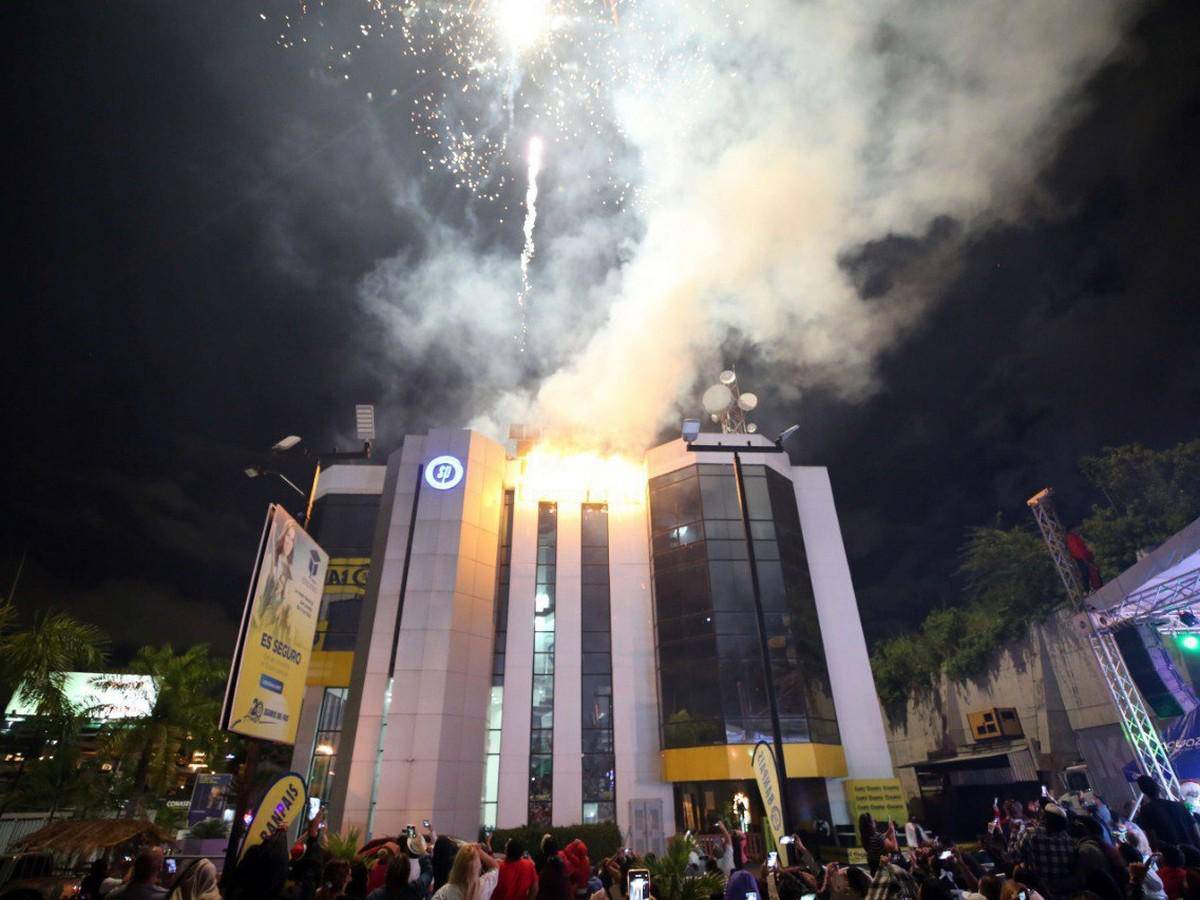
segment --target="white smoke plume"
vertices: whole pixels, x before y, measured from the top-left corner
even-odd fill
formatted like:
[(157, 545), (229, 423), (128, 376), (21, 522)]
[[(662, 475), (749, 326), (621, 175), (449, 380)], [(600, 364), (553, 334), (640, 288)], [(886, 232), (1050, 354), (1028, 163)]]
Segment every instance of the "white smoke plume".
[[(630, 90), (617, 85), (613, 112), (636, 153), (607, 164), (603, 147), (564, 158), (547, 145), (544, 169), (559, 189), (543, 200), (536, 299), (530, 312), (528, 364), (513, 348), (519, 275), (510, 248), (481, 245), (475, 229), (444, 224), (412, 198), (405, 205), (424, 221), (427, 244), (419, 258), (387, 260), (363, 283), (362, 298), (391, 326), (402, 353), (455, 359), (461, 377), (470, 381), (463, 417), (502, 433), (509, 421), (524, 421), (635, 447), (645, 446), (683, 410), (694, 414), (696, 383), (725, 365), (717, 350), (732, 332), (753, 343), (784, 393), (819, 384), (855, 399), (873, 390), (875, 358), (929, 307), (954, 253), (942, 254), (912, 285), (864, 300), (839, 260), (888, 235), (922, 237), (940, 216), (959, 222), (960, 241), (982, 226), (1028, 211), (1034, 179), (1080, 111), (1084, 81), (1119, 48), (1128, 5), (1117, 0), (910, 0), (906, 2), (752, 0), (736, 30), (705, 14), (706, 6), (681, 4), (672, 40), (704, 48), (704, 71), (666, 71)], [(645, 201), (642, 213), (596, 210), (586, 175), (604, 164), (626, 167)]]

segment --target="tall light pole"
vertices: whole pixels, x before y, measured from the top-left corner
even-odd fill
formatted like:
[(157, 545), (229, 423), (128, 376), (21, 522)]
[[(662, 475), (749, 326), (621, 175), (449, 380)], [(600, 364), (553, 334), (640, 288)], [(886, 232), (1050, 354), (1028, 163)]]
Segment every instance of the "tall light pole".
[[(268, 474), (277, 477), (306, 500), (303, 527), (308, 531), (323, 463), (369, 459), (375, 438), (374, 406), (366, 404), (356, 406), (356, 432), (359, 439), (363, 441), (363, 450), (348, 452), (332, 452), (318, 456), (305, 447), (301, 447), (301, 452), (314, 466), (311, 486), (307, 493), (281, 473), (273, 469), (257, 465), (245, 467), (244, 472), (250, 479)], [(276, 442), (270, 449), (270, 456), (275, 459), (287, 453), (303, 443), (299, 435), (288, 435)]]
[[(741, 461), (741, 452), (762, 453), (786, 453), (782, 443), (798, 431), (799, 425), (793, 425), (780, 434), (772, 445), (755, 445), (750, 438), (737, 437), (745, 443), (717, 444), (695, 444), (699, 435), (700, 424), (698, 420), (688, 419), (683, 422), (682, 435), (689, 452), (731, 454), (745, 541), (747, 550), (758, 637), (773, 734), (773, 748), (780, 785), (780, 800), (787, 834), (796, 822), (792, 819), (782, 732), (771, 661), (747, 499)], [(733, 436), (725, 434), (726, 439)]]

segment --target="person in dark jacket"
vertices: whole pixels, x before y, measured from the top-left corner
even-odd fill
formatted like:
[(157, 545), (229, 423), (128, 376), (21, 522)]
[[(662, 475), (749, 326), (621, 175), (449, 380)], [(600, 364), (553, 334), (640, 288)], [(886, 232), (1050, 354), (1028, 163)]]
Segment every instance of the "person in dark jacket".
[[(409, 840), (409, 852), (402, 853), (389, 863), (384, 885), (369, 894), (366, 900), (426, 900), (433, 875), (431, 858), (425, 853), (415, 854), (413, 841), (420, 841), (420, 846), (423, 851), (423, 841), (418, 837)], [(411, 878), (410, 858), (416, 857), (420, 873), (415, 880)]]
[(559, 854), (559, 850), (556, 840), (549, 834), (545, 834), (541, 842), (541, 851), (544, 860), (538, 874), (539, 878), (537, 900), (573, 900), (573, 890), (564, 863)]
[(288, 872), (289, 852), (286, 830), (279, 829), (262, 843), (248, 849), (236, 867), (233, 889), (230, 893), (230, 900), (259, 900), (276, 897), (284, 886)]

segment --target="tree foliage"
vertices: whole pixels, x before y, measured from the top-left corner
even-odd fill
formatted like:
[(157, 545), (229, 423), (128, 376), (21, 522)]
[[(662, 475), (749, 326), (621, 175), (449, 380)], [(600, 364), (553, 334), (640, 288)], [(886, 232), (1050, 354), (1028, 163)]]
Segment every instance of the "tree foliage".
[(917, 633), (896, 636), (878, 647), (871, 661), (880, 699), (887, 705), (902, 703), (914, 690), (931, 687), (943, 670), (954, 680), (980, 676), (1000, 645), (1023, 635), (1029, 623), (1045, 617), (1064, 601), (1065, 595), (1046, 549), (1032, 526), (1003, 527), (998, 519), (993, 525), (972, 528), (961, 551), (958, 572), (965, 585), (965, 602), (962, 606), (934, 611), (927, 615)]
[[(149, 675), (155, 680), (156, 692), (152, 708), (147, 715), (114, 723), (106, 733), (105, 751), (121, 761), (121, 769), (129, 776), (130, 812), (135, 814), (144, 808), (146, 796), (166, 792), (175, 777), (179, 758), (201, 749), (212, 758), (220, 747), (221, 737), (218, 726), (222, 688), (225, 682), (226, 668), (224, 661), (210, 656), (207, 645), (199, 644), (177, 654), (168, 643), (158, 647), (142, 647), (128, 666), (132, 673)], [(124, 687), (121, 682), (114, 682), (114, 687)]]
[(1094, 550), (1104, 579), (1111, 579), (1135, 562), (1140, 549), (1157, 546), (1200, 516), (1200, 442), (1200, 438), (1158, 452), (1138, 444), (1104, 448), (1099, 454), (1081, 459), (1082, 472), (1104, 497), (1107, 503), (1096, 504), (1081, 526), (1081, 532)]
[(45, 612), (35, 617), (29, 627), (18, 628), (16, 610), (9, 602), (0, 602), (0, 691), (6, 691), (5, 698), (17, 692), (22, 703), (35, 709), (39, 715), (54, 717), (70, 716), (73, 712), (64, 691), (66, 674), (72, 671), (93, 671), (101, 666), (106, 659), (107, 639), (102, 629), (61, 612)]
[[(1001, 645), (1025, 634), (1030, 623), (1043, 619), (1065, 601), (1064, 591), (1042, 539), (1032, 525), (1004, 528), (998, 518), (994, 524), (969, 530), (957, 573), (965, 586), (962, 605), (929, 613), (915, 633), (895, 636), (877, 647), (871, 660), (879, 695), (885, 705), (902, 704), (913, 691), (931, 686), (942, 672), (957, 680), (981, 676)], [(1135, 561), (1139, 550), (1157, 546), (1200, 516), (1200, 439), (1157, 452), (1138, 444), (1107, 448), (1080, 461), (1081, 471), (1107, 502), (1095, 505), (1078, 530), (1092, 548), (1105, 581), (1116, 576)]]
[(713, 873), (691, 875), (687, 873), (691, 852), (697, 848), (690, 836), (675, 836), (669, 840), (666, 853), (653, 861), (647, 860), (646, 865), (651, 873), (651, 883), (655, 886), (657, 896), (663, 900), (706, 900), (723, 890), (723, 880), (720, 875)]

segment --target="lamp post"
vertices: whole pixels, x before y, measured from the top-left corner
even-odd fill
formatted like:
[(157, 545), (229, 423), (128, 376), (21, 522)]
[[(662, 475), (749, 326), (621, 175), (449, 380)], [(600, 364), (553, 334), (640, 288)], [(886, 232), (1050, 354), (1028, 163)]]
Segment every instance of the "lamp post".
[(741, 459), (741, 452), (764, 453), (786, 453), (782, 443), (799, 430), (799, 425), (793, 425), (780, 434), (771, 446), (756, 445), (746, 438), (744, 446), (737, 444), (695, 444), (699, 434), (699, 420), (690, 419), (683, 422), (682, 435), (689, 452), (704, 453), (724, 453), (732, 455), (735, 480), (748, 559), (758, 637), (773, 734), (773, 749), (781, 788), (780, 797), (785, 829), (789, 833), (794, 824), (788, 790), (783, 736), (779, 714), (762, 600)]
[[(247, 477), (254, 478), (265, 475), (275, 476), (306, 500), (303, 528), (308, 531), (323, 463), (369, 459), (374, 438), (373, 412), (371, 412), (369, 436), (365, 437), (362, 451), (342, 452), (335, 451), (319, 457), (303, 446), (300, 451), (315, 465), (310, 490), (306, 492), (281, 473), (273, 469), (255, 465), (246, 467), (244, 471)], [(289, 435), (276, 442), (272, 447), (270, 452), (272, 457), (279, 457), (301, 444), (302, 438), (296, 435)], [(365, 434), (363, 428), (360, 424), (360, 438)]]

